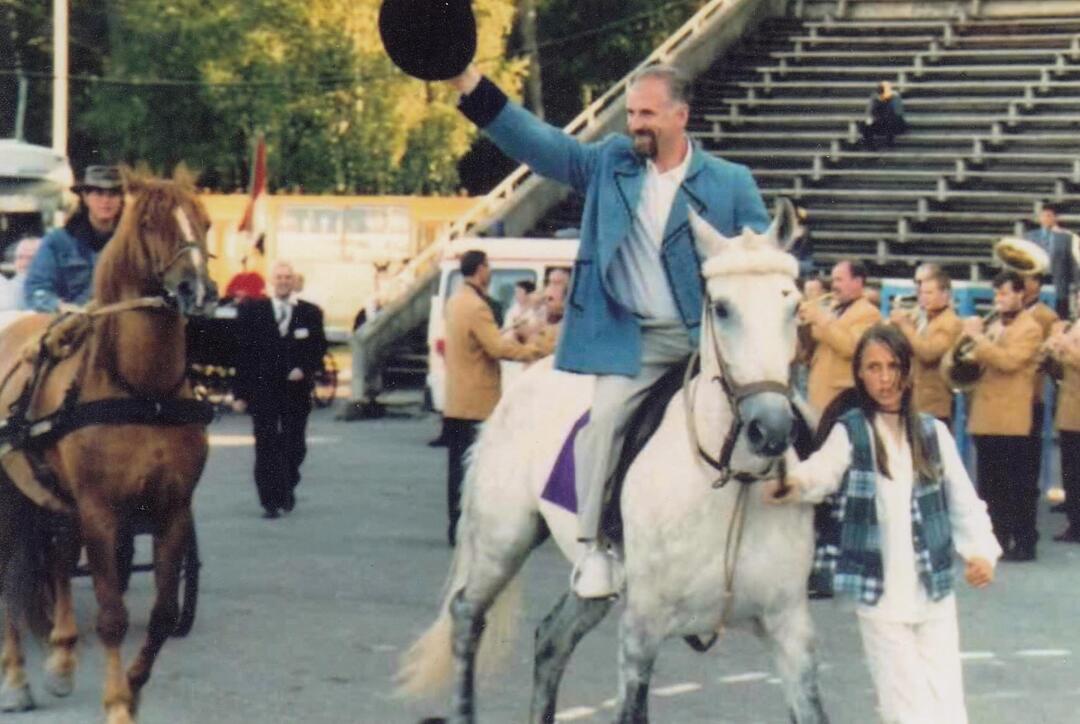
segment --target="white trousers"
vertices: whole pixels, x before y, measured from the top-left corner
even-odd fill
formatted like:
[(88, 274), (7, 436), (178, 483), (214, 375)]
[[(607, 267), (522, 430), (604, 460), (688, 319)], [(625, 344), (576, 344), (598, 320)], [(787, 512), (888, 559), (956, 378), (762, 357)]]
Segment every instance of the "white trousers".
[(578, 434), (574, 447), (576, 474), (575, 483), (578, 505), (579, 540), (595, 540), (598, 535), (603, 503), (605, 482), (614, 469), (628, 422), (650, 387), (673, 366), (694, 352), (686, 326), (681, 322), (664, 322), (649, 320), (642, 322), (642, 368), (638, 376), (633, 378), (614, 375), (597, 376), (589, 422)]
[(955, 599), (950, 601), (943, 601), (952, 610), (919, 623), (894, 622), (861, 614), (857, 616), (864, 649), (875, 687), (882, 724), (968, 724), (964, 700)]

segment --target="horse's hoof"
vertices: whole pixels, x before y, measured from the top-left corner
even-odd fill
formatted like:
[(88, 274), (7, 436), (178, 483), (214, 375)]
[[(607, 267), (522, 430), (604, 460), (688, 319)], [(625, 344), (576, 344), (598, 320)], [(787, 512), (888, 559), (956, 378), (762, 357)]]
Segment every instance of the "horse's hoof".
[(57, 672), (47, 670), (45, 673), (44, 686), (47, 692), (56, 697), (66, 697), (73, 693), (74, 687), (74, 672)]
[(0, 711), (7, 713), (33, 710), (36, 706), (31, 693), (29, 685), (25, 684), (21, 687), (14, 688), (10, 687), (5, 684), (0, 689)]
[(106, 710), (106, 724), (135, 724), (135, 720), (126, 706), (122, 705), (113, 705)]

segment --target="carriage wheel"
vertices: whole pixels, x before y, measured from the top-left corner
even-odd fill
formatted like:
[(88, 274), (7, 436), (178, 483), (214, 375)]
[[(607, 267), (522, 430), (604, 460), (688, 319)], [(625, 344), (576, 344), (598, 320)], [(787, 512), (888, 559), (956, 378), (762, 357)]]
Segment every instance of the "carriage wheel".
[(182, 563), (182, 568), (180, 580), (180, 595), (181, 605), (180, 614), (175, 628), (172, 635), (176, 637), (185, 637), (191, 631), (195, 618), (199, 588), (199, 572), (201, 565), (198, 554), (197, 538), (193, 527), (190, 545)]
[(323, 361), (323, 369), (315, 374), (315, 385), (313, 391), (313, 401), (316, 407), (321, 408), (329, 407), (333, 402), (336, 396), (338, 381), (338, 369), (336, 361), (331, 354), (326, 354)]

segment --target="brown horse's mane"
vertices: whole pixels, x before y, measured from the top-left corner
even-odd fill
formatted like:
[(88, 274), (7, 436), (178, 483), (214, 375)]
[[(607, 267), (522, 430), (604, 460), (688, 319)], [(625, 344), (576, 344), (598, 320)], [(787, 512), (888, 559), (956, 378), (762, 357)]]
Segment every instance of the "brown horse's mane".
[(157, 178), (144, 171), (125, 170), (125, 188), (127, 197), (122, 215), (115, 234), (102, 251), (96, 267), (94, 282), (94, 299), (100, 303), (106, 304), (155, 292), (156, 274), (170, 259), (182, 242), (183, 236), (174, 214), (176, 208), (183, 208), (198, 234), (209, 228), (209, 218), (198, 198), (192, 174), (181, 167), (176, 170), (172, 180)]

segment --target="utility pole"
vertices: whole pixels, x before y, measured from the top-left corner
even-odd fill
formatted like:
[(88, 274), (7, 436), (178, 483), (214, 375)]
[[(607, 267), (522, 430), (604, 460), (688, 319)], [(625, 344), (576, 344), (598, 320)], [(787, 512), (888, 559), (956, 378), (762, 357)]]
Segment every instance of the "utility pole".
[(8, 20), (10, 24), (10, 38), (13, 50), (15, 70), (17, 81), (17, 93), (16, 112), (14, 126), (14, 138), (18, 141), (25, 141), (25, 119), (28, 85), (28, 79), (22, 64), (21, 52), (19, 43), (18, 26), (14, 6), (8, 8)]
[(53, 105), (52, 128), (52, 147), (57, 154), (67, 157), (68, 135), (68, 74), (69, 70), (68, 51), (68, 0), (53, 0)]
[(530, 66), (528, 75), (526, 79), (526, 92), (530, 109), (540, 119), (544, 119), (544, 112), (541, 69), (537, 38), (537, 13), (534, 0), (521, 0), (519, 4), (519, 27), (523, 40), (523, 48), (529, 59)]

